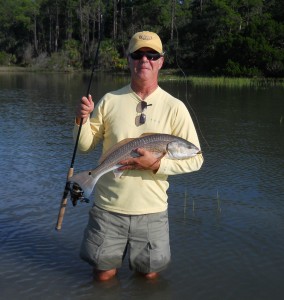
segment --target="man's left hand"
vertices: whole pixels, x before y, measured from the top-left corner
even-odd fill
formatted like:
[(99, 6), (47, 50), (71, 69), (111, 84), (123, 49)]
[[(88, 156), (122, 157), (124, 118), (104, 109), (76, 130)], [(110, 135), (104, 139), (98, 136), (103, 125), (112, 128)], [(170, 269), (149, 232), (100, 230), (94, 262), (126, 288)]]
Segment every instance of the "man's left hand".
[(140, 156), (139, 157), (131, 158), (124, 160), (119, 162), (119, 164), (124, 165), (118, 169), (121, 171), (126, 170), (151, 170), (155, 173), (157, 172), (160, 166), (160, 159), (153, 155), (153, 153), (142, 148), (137, 148), (136, 151)]

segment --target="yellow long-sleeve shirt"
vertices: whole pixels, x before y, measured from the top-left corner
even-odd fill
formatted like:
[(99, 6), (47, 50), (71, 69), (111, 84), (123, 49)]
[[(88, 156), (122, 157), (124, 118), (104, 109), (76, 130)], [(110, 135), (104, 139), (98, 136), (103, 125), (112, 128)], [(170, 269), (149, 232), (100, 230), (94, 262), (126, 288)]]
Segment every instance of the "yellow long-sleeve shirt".
[[(150, 105), (145, 112), (146, 118), (145, 125), (138, 122), (141, 113), (140, 104), (141, 98), (127, 85), (121, 89), (107, 94), (101, 99), (95, 107), (92, 118), (87, 120), (87, 122), (82, 126), (78, 146), (79, 151), (86, 153), (94, 149), (101, 140), (103, 141), (103, 153), (120, 141), (126, 138), (134, 138), (139, 136), (144, 133), (162, 133), (175, 135), (184, 138), (200, 148), (199, 142), (195, 128), (189, 113), (187, 109), (183, 103), (169, 94), (159, 87), (144, 100)], [(95, 204), (103, 209), (114, 212), (134, 215), (161, 212), (167, 209), (167, 190), (169, 186), (167, 179), (168, 175), (180, 174), (199, 170), (203, 162), (203, 158), (200, 153), (194, 157), (184, 160), (173, 160), (162, 158), (159, 170), (155, 174), (151, 171), (132, 170), (124, 171), (120, 178), (116, 178), (112, 172), (107, 173), (100, 178), (95, 187)], [(76, 138), (78, 130), (78, 125), (75, 125), (73, 133)]]

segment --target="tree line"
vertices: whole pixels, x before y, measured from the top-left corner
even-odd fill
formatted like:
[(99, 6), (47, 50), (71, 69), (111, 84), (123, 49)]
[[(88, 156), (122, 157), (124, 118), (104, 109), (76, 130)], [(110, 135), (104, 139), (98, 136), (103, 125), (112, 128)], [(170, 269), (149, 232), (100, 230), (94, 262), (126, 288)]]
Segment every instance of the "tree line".
[(284, 77), (284, 0), (278, 0), (107, 0), (0, 0), (0, 65), (16, 65), (65, 70), (81, 68), (88, 68), (93, 64), (94, 56), (99, 39), (101, 39), (98, 65), (100, 69), (117, 70), (122, 70), (126, 68), (126, 55), (129, 38), (137, 31), (148, 30), (156, 32), (161, 36), (166, 54), (165, 68), (182, 68), (196, 74), (236, 76), (251, 76)]

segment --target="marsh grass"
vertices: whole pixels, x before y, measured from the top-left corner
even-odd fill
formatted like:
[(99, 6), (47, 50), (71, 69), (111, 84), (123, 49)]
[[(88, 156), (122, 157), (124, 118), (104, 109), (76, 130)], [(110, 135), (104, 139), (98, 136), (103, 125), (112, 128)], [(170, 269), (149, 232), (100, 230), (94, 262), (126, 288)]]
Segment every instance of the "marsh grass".
[[(184, 218), (186, 218), (187, 210), (190, 209), (190, 202), (189, 195), (187, 191), (187, 189), (185, 189), (184, 194), (183, 209), (183, 214)], [(216, 198), (214, 197), (213, 201), (214, 199), (213, 205), (216, 209), (216, 212), (219, 214), (221, 214), (222, 209), (221, 208), (221, 199), (219, 194), (219, 190), (217, 188), (216, 194)], [(195, 205), (194, 197), (190, 197), (192, 198), (192, 214), (195, 215), (196, 208)]]
[(180, 76), (172, 74), (165, 72), (161, 72), (160, 77), (160, 81), (188, 81), (190, 85), (204, 87), (208, 86), (213, 87), (229, 87), (233, 88), (252, 87), (260, 87), (279, 86), (284, 87), (284, 79), (282, 78), (236, 78), (220, 76), (218, 77), (211, 77), (189, 76)]

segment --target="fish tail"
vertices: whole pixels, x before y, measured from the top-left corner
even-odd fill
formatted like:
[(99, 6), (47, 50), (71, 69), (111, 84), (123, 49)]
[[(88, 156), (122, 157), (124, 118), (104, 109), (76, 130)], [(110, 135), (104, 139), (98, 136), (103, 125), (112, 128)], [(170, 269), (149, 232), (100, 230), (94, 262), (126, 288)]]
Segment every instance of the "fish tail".
[(74, 176), (73, 176), (69, 178), (69, 182), (72, 182), (78, 184), (83, 191), (85, 193), (83, 194), (85, 198), (88, 198), (91, 194), (98, 179), (97, 177), (93, 177), (91, 172), (89, 171), (86, 171), (75, 174)]

